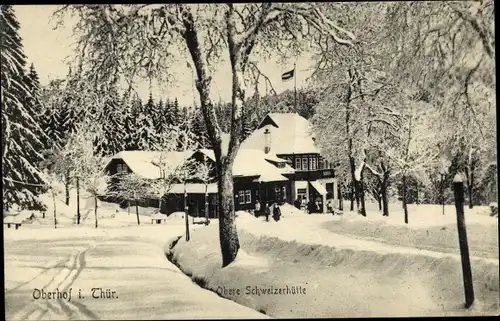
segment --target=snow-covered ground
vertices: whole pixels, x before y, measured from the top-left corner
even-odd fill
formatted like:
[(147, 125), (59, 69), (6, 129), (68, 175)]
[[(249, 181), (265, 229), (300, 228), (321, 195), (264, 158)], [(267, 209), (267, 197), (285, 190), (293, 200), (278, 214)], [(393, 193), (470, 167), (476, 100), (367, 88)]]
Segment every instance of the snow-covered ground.
[[(141, 225), (137, 225), (135, 208), (120, 209), (118, 205), (104, 202), (97, 202), (99, 228), (94, 228), (94, 199), (82, 193), (81, 203), (82, 223), (76, 226), (76, 193), (72, 189), (69, 207), (64, 202), (63, 194), (57, 195), (56, 206), (58, 228), (54, 229), (53, 200), (48, 194), (42, 197), (48, 208), (44, 219), (39, 212), (31, 223), (27, 219), (19, 230), (4, 228), (6, 320), (51, 319), (154, 319), (189, 318), (265, 318), (259, 311), (274, 317), (328, 317), (498, 314), (498, 218), (489, 217), (487, 207), (479, 207), (465, 213), (471, 255), (476, 298), (476, 305), (467, 312), (462, 307), (463, 293), (454, 208), (448, 205), (443, 216), (439, 206), (425, 205), (410, 205), (410, 224), (405, 226), (399, 205), (392, 205), (391, 217), (383, 217), (372, 204), (366, 218), (349, 211), (341, 215), (309, 215), (288, 205), (282, 208), (283, 216), (279, 222), (266, 222), (264, 217), (257, 218), (246, 212), (238, 212), (237, 223), (241, 245), (237, 261), (222, 270), (218, 234), (218, 220), (212, 220), (210, 225), (193, 224), (190, 217), (191, 240), (187, 244), (182, 237), (172, 252), (174, 261), (183, 269), (183, 273), (165, 258), (165, 245), (184, 234), (184, 213), (173, 213), (160, 226), (151, 222), (157, 208), (139, 208)], [(72, 289), (72, 300), (33, 300), (34, 288), (50, 291)], [(117, 299), (92, 299), (92, 288), (116, 291)], [(201, 289), (191, 279), (198, 283), (243, 306)], [(22, 219), (31, 216), (32, 212), (21, 212)], [(256, 293), (274, 287), (271, 294)], [(292, 293), (280, 294), (278, 288)], [(84, 299), (77, 298), (79, 288)]]
[[(367, 219), (350, 212), (341, 216), (323, 215), (308, 215), (289, 206), (283, 206), (283, 218), (277, 222), (268, 222), (244, 212), (239, 212), (237, 220), (241, 249), (236, 261), (222, 270), (218, 238), (217, 223), (193, 232), (189, 243), (181, 239), (173, 249), (173, 260), (189, 275), (199, 283), (235, 301), (275, 317), (341, 317), (449, 315), (480, 315), (499, 314), (499, 274), (498, 255), (494, 256), (489, 247), (498, 241), (498, 233), (492, 234), (492, 229), (497, 230), (499, 219), (466, 211), (466, 220), (469, 232), (476, 245), (471, 257), (476, 298), (475, 306), (467, 311), (462, 308), (464, 300), (460, 258), (458, 254), (458, 236), (447, 231), (457, 222), (451, 207), (446, 209), (445, 218), (434, 217), (437, 206), (430, 206), (420, 213), (410, 205), (410, 223), (407, 227), (395, 210), (393, 217), (383, 218), (375, 211), (369, 211)], [(405, 235), (417, 231), (417, 240), (430, 229), (432, 235), (424, 248)], [(305, 288), (306, 294), (274, 294), (275, 288)], [(255, 287), (264, 289), (274, 287), (272, 295), (256, 295)], [(365, 225), (372, 234), (364, 235), (360, 226), (353, 233), (349, 228)], [(343, 224), (333, 233), (331, 226), (335, 224)], [(449, 250), (448, 245), (455, 245), (455, 250)], [(396, 243), (397, 236), (402, 240), (400, 245)], [(436, 233), (443, 231), (441, 239)], [(484, 235), (478, 236), (482, 228)], [(397, 232), (387, 233), (392, 229)]]
[[(183, 213), (177, 213), (168, 218), (166, 224), (151, 224), (149, 219), (154, 209), (140, 208), (141, 225), (137, 225), (134, 208), (129, 215), (125, 210), (116, 211), (117, 205), (98, 201), (99, 227), (94, 228), (93, 202), (82, 202), (82, 213), (90, 212), (78, 226), (73, 223), (76, 207), (67, 207), (61, 199), (56, 202), (58, 229), (54, 229), (52, 211), (50, 207), (44, 220), (38, 212), (35, 222), (24, 225), (18, 230), (4, 226), (5, 290), (5, 304), (6, 320), (54, 320), (141, 319), (262, 318), (266, 316), (251, 309), (222, 298), (212, 292), (202, 289), (165, 258), (165, 245), (185, 233)], [(48, 292), (57, 291), (71, 293), (71, 298), (35, 300), (34, 296), (43, 294), (37, 290)], [(114, 298), (92, 298), (101, 292), (92, 288), (102, 288), (105, 294), (115, 291)], [(191, 230), (195, 231), (204, 225), (191, 225)]]
[[(456, 211), (454, 206), (450, 205), (445, 206), (444, 216), (442, 206), (436, 205), (409, 205), (409, 224), (404, 224), (404, 215), (400, 204), (391, 204), (390, 217), (383, 217), (379, 211), (369, 211), (366, 217), (349, 212), (341, 216), (335, 216), (322, 226), (332, 232), (365, 240), (373, 240), (387, 244), (459, 254)], [(477, 206), (472, 209), (465, 208), (465, 218), (470, 254), (474, 256), (498, 259), (499, 242), (498, 237), (498, 217), (489, 217), (490, 209), (485, 206)]]

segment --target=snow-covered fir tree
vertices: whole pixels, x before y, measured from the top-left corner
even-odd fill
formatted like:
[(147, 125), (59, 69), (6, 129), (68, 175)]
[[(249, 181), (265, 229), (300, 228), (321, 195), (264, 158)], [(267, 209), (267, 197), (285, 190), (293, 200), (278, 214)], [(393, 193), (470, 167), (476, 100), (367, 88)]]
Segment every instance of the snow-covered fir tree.
[(12, 6), (3, 4), (0, 8), (0, 25), (1, 79), (2, 141), (2, 161), (3, 205), (5, 210), (12, 209), (16, 204), (19, 208), (28, 209), (41, 209), (45, 206), (38, 200), (37, 196), (44, 191), (45, 182), (37, 165), (44, 159), (41, 153), (43, 146), (41, 139), (43, 132), (30, 110), (23, 102), (27, 101), (29, 97), (33, 98), (25, 77), (26, 58), (23, 51), (22, 40), (18, 33), (19, 25)]
[(154, 120), (153, 118), (153, 124), (155, 128), (159, 135), (165, 134), (168, 129), (170, 125), (167, 121), (166, 114), (166, 110), (165, 105), (161, 99), (157, 103), (156, 107), (156, 111), (158, 114), (158, 118), (157, 116)]
[(137, 146), (135, 138), (135, 121), (131, 101), (127, 95), (123, 95), (121, 102), (121, 107), (124, 112), (123, 126), (124, 134), (123, 138), (124, 146), (124, 150), (137, 150)]
[(43, 110), (41, 100), (41, 88), (39, 78), (37, 73), (33, 64), (31, 64), (29, 71), (25, 77), (25, 82), (29, 91), (32, 94), (27, 99), (24, 104), (26, 108), (31, 114), (35, 121), (39, 124), (41, 124), (43, 115)]
[(126, 145), (124, 138), (125, 134), (125, 114), (120, 104), (118, 92), (116, 89), (112, 89), (109, 93), (100, 116), (99, 121), (103, 131), (103, 142), (98, 148), (98, 152), (102, 155), (113, 155), (125, 149)]
[(198, 144), (204, 148), (209, 148), (208, 132), (206, 128), (206, 125), (204, 120), (203, 115), (200, 109), (196, 109), (194, 112), (193, 116), (191, 119), (191, 127), (193, 132), (197, 138)]

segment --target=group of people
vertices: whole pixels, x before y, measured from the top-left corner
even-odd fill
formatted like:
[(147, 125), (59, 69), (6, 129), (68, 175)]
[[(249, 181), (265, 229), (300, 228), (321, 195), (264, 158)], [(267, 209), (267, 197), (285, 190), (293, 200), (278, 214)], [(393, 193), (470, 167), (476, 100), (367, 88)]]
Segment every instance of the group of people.
[[(272, 212), (272, 216), (273, 218), (276, 222), (280, 220), (281, 216), (281, 210), (279, 204), (276, 202), (272, 202), (271, 206), (270, 203), (266, 202), (265, 204), (264, 213), (267, 222), (269, 222), (269, 217), (271, 216), (271, 212)], [(255, 212), (258, 213), (261, 211), (261, 206), (259, 201), (256, 201), (255, 208)]]
[(319, 213), (323, 212), (322, 208), (319, 201), (317, 199), (314, 203), (312, 200), (307, 201), (307, 198), (304, 198), (301, 200), (297, 198), (294, 202), (294, 206), (298, 209), (301, 209), (306, 210), (307, 213)]
[[(307, 211), (307, 213), (322, 213), (323, 211), (319, 201), (317, 200), (313, 203), (310, 199), (309, 203), (305, 197), (301, 200), (297, 198), (294, 203), (294, 206), (298, 209), (303, 209)], [(334, 212), (333, 205), (331, 200), (328, 200), (327, 205), (326, 203), (327, 212), (330, 213), (334, 214)]]

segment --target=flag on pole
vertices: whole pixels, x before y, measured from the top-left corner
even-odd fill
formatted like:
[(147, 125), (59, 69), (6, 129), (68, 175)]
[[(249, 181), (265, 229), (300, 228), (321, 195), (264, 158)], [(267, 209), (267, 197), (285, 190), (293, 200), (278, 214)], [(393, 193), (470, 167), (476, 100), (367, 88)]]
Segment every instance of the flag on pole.
[(289, 80), (290, 79), (294, 77), (295, 69), (295, 68), (287, 72), (283, 73), (281, 77), (283, 81)]

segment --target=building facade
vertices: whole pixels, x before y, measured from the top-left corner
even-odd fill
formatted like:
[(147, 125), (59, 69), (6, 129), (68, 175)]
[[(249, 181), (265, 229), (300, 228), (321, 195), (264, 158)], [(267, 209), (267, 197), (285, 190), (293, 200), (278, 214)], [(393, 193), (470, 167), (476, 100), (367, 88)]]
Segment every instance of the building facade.
[(290, 193), (291, 201), (302, 200), (318, 202), (325, 213), (327, 201), (332, 201), (334, 205), (338, 201), (337, 188), (337, 182), (333, 167), (321, 154), (315, 143), (315, 139), (310, 122), (296, 113), (269, 113), (261, 122), (256, 130), (242, 143), (241, 148), (261, 149), (266, 153), (274, 153), (278, 157), (287, 160), (288, 164), (294, 168), (294, 174), (290, 176)]
[[(336, 194), (337, 184), (332, 166), (321, 154), (316, 146), (310, 123), (304, 118), (295, 113), (270, 113), (262, 121), (258, 127), (241, 145), (233, 165), (234, 202), (236, 210), (253, 210), (257, 207), (264, 209), (266, 204), (270, 205), (275, 202), (292, 204), (296, 201), (318, 203), (319, 212), (326, 212), (326, 205), (330, 200), (335, 204), (338, 198)], [(177, 211), (183, 211), (187, 205), (191, 216), (204, 216), (205, 211), (209, 210), (209, 217), (215, 217), (217, 210), (217, 191), (215, 167), (215, 156), (213, 150), (201, 149), (196, 151), (161, 153), (165, 160), (175, 165), (187, 161), (207, 163), (212, 169), (206, 182), (202, 182), (194, 178), (189, 178), (186, 184), (174, 184), (162, 199), (162, 212), (167, 214)], [(160, 152), (136, 151), (120, 152), (110, 160), (107, 167), (108, 173), (112, 175), (120, 172), (135, 173), (147, 179), (155, 180), (161, 178), (161, 171), (154, 163), (160, 156)], [(148, 201), (159, 205), (159, 199)]]

